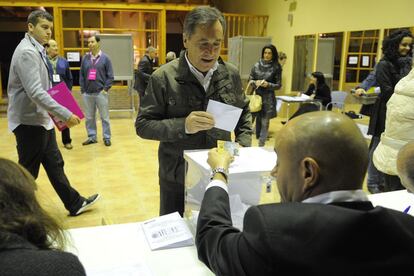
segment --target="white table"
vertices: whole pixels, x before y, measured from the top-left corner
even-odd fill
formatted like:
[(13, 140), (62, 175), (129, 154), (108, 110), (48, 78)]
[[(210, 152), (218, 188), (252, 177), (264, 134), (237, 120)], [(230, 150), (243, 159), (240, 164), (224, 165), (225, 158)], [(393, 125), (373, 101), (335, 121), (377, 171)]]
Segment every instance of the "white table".
[(281, 100), (281, 101), (286, 103), (287, 104), (286, 113), (286, 121), (288, 121), (290, 117), (289, 111), (290, 107), (290, 104), (296, 103), (297, 104), (309, 103), (317, 105), (319, 107), (319, 111), (323, 109), (322, 103), (320, 101), (313, 99), (308, 96), (305, 97), (303, 93), (302, 96), (277, 96), (276, 99)]
[[(92, 276), (96, 275), (103, 276), (109, 275), (124, 276), (128, 275), (151, 276), (209, 276), (214, 275), (205, 265), (198, 260), (195, 246), (183, 247), (179, 248), (154, 251), (150, 250), (139, 222), (124, 224), (91, 227), (72, 229), (66, 231), (71, 235), (72, 245), (67, 250), (77, 255), (84, 266), (88, 275)], [(405, 190), (368, 195), (374, 206), (378, 205), (397, 210), (402, 212), (411, 204), (409, 214), (414, 215), (414, 194), (409, 193)]]
[(360, 123), (356, 123), (356, 124), (359, 128), (365, 139), (371, 140), (373, 136), (368, 134), (368, 130), (369, 126), (367, 125), (362, 124)]
[(404, 211), (408, 206), (411, 206), (409, 214), (414, 215), (414, 194), (407, 192), (407, 190), (400, 190), (398, 191), (388, 192), (368, 195), (369, 200), (373, 203), (374, 206), (381, 206), (392, 209), (400, 211)]
[(73, 244), (67, 250), (77, 255), (84, 266), (88, 275), (113, 275), (120, 276), (129, 275), (152, 276), (195, 276), (214, 275), (205, 265), (198, 260), (195, 246), (183, 247), (179, 248), (154, 251), (150, 250), (139, 222), (124, 224), (101, 226), (72, 229), (68, 230), (72, 238)]

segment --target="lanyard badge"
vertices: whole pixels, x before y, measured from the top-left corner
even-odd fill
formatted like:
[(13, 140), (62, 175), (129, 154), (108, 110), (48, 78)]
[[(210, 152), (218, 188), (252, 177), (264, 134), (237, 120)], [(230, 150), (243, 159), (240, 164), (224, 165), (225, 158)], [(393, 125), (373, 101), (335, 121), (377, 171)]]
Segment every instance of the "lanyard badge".
[(98, 62), (100, 58), (100, 55), (95, 59), (92, 58), (92, 54), (90, 54), (91, 59), (92, 67), (93, 68), (89, 69), (88, 76), (88, 80), (96, 80), (96, 77), (97, 71), (95, 67)]
[(91, 68), (90, 70), (89, 68), (88, 76), (88, 80), (96, 80), (96, 78), (97, 70), (95, 68)]
[(58, 74), (53, 74), (53, 82), (56, 83), (60, 83), (61, 82), (60, 75)]

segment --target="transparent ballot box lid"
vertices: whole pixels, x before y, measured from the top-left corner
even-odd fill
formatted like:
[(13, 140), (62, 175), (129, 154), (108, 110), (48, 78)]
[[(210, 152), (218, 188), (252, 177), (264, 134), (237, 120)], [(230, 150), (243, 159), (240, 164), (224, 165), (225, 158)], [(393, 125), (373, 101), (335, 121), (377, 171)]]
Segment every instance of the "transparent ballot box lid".
[(359, 96), (358, 97), (355, 93), (355, 89), (351, 90), (351, 93), (358, 102), (364, 105), (374, 104), (377, 98), (380, 91), (379, 87), (371, 87), (366, 93)]
[[(229, 168), (229, 183), (228, 188), (230, 200), (231, 212), (234, 226), (241, 229), (242, 225), (242, 220), (245, 212), (250, 205), (256, 205), (260, 203), (262, 195), (263, 186), (270, 185), (271, 181), (270, 172), (276, 164), (276, 154), (273, 149), (261, 147), (247, 147), (239, 149), (239, 155), (235, 157)], [(211, 169), (207, 162), (208, 154), (208, 150), (195, 150), (193, 151), (184, 151), (184, 158), (186, 162), (185, 191), (186, 189), (185, 204), (185, 216), (190, 223), (195, 227), (197, 221), (198, 213), (205, 191), (206, 186), (210, 183)]]

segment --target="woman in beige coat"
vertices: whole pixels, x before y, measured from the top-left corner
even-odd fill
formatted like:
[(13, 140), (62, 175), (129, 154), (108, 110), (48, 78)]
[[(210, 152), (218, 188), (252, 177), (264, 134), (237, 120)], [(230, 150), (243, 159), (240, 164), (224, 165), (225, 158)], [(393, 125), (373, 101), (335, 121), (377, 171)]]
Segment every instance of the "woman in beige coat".
[(404, 189), (398, 176), (396, 165), (396, 162), (398, 151), (407, 143), (414, 140), (414, 67), (408, 75), (400, 80), (395, 87), (394, 93), (391, 97), (387, 104), (387, 108), (385, 130), (382, 134), (380, 143), (376, 149), (373, 156), (373, 161), (376, 168), (384, 173), (385, 187), (385, 191), (390, 191)]

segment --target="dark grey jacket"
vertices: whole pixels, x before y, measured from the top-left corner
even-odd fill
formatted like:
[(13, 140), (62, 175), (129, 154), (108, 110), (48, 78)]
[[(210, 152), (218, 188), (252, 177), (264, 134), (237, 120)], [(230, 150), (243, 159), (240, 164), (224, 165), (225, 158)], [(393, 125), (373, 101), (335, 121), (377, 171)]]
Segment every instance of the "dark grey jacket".
[(262, 97), (262, 110), (259, 112), (264, 116), (269, 118), (273, 118), (277, 116), (276, 106), (276, 99), (274, 91), (281, 88), (281, 80), (282, 68), (278, 62), (266, 62), (261, 58), (253, 67), (250, 74), (249, 80), (266, 80), (268, 83), (268, 87), (259, 87), (256, 93)]
[(141, 98), (144, 94), (148, 84), (149, 80), (150, 77), (153, 72), (153, 62), (148, 55), (144, 55), (139, 62), (137, 71), (135, 81), (134, 89), (138, 91), (141, 96)]
[[(114, 79), (114, 74), (112, 64), (110, 59), (103, 51), (97, 63), (94, 66), (91, 60), (91, 53), (85, 54), (82, 60), (81, 67), (79, 75), (79, 82), (81, 90), (81, 93), (99, 93), (103, 90), (108, 92), (112, 86)], [(88, 80), (89, 69), (96, 69), (96, 80)]]
[(182, 51), (180, 58), (173, 61), (161, 67), (152, 74), (145, 94), (143, 98), (135, 125), (137, 134), (142, 138), (160, 141), (159, 152), (159, 178), (178, 183), (182, 182), (184, 173), (182, 169), (184, 163), (183, 157), (183, 150), (200, 149), (207, 149), (216, 147), (217, 140), (231, 140), (231, 133), (215, 128), (193, 134), (185, 134), (185, 118), (193, 111), (205, 111), (209, 100), (210, 99), (232, 105), (243, 109), (241, 116), (235, 130), (235, 139), (243, 146), (251, 146), (251, 114), (248, 108), (248, 101), (243, 92), (240, 77), (236, 68), (227, 63), (221, 62), (212, 77), (207, 94), (199, 82), (190, 71), (186, 60)]
[(0, 232), (0, 275), (5, 276), (52, 276), (56, 275), (63, 276), (81, 276), (86, 275), (84, 268), (77, 257), (70, 253), (52, 250), (41, 250), (21, 237), (15, 234)]

